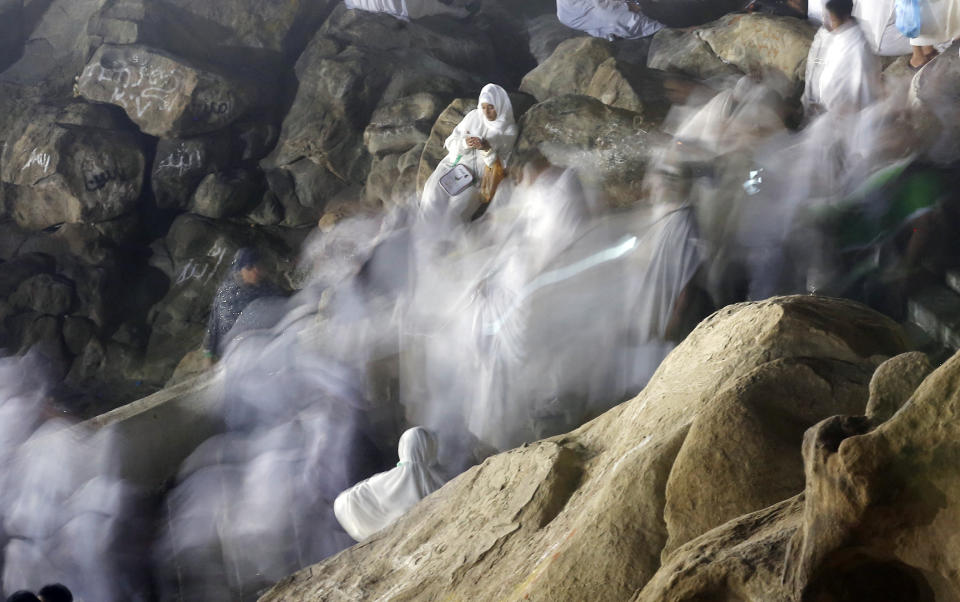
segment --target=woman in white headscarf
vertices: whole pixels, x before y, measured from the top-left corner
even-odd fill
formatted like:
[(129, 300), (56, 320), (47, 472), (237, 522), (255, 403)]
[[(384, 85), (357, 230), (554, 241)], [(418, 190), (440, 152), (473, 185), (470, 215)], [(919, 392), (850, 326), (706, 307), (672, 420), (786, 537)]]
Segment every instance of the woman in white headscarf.
[[(444, 143), (448, 153), (425, 184), (420, 206), (421, 218), (431, 220), (469, 221), (480, 205), (480, 183), (487, 167), (493, 167), (499, 160), (501, 167), (506, 167), (517, 137), (517, 131), (511, 102), (506, 90), (495, 84), (487, 84), (481, 91), (478, 108), (468, 113)], [(464, 165), (474, 177), (474, 184), (454, 196), (448, 195), (439, 180), (457, 165)]]
[(447, 15), (456, 18), (468, 17), (469, 11), (465, 8), (454, 6), (450, 3), (446, 3), (439, 0), (344, 0), (347, 8), (388, 14), (404, 20), (415, 19), (432, 16)]
[(436, 437), (429, 431), (420, 427), (415, 427), (403, 432), (398, 447), (399, 462), (394, 469), (374, 476), (357, 484), (338, 495), (333, 505), (336, 517), (347, 533), (357, 541), (361, 541), (392, 524), (422, 499), (443, 485), (443, 480), (436, 467), (437, 453)]
[(618, 38), (627, 39), (636, 39), (652, 35), (664, 27), (662, 24), (644, 15), (637, 4), (623, 0), (557, 0), (557, 17), (564, 25), (584, 32), (595, 37), (611, 40)]

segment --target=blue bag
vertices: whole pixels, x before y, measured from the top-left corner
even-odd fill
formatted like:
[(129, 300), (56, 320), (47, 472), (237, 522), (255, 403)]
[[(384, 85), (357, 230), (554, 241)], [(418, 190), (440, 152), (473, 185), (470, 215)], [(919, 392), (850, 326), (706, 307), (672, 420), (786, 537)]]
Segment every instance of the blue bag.
[(914, 38), (918, 36), (921, 30), (922, 24), (922, 20), (920, 4), (920, 0), (896, 0), (895, 9), (895, 24), (898, 31), (908, 38)]

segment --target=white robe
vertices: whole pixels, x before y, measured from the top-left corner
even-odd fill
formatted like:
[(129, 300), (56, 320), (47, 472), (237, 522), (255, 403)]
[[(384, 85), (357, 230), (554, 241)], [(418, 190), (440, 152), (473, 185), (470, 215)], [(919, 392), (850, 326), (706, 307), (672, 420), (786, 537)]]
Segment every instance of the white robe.
[(624, 0), (557, 0), (557, 17), (566, 26), (585, 32), (594, 37), (609, 39), (617, 38), (634, 39), (652, 35), (664, 27), (662, 24), (641, 14), (630, 11)]
[(875, 101), (881, 96), (882, 88), (879, 62), (869, 48), (865, 35), (856, 22), (849, 22), (831, 32), (821, 28), (816, 35), (808, 57), (806, 86), (803, 97), (805, 110), (817, 105), (829, 112), (850, 113), (859, 111)]
[(920, 0), (921, 14), (921, 30), (917, 37), (910, 40), (912, 46), (936, 46), (949, 43), (960, 36), (960, 0)]
[(422, 499), (443, 485), (443, 480), (436, 468), (437, 443), (432, 433), (420, 427), (408, 429), (401, 437), (398, 448), (399, 462), (396, 468), (376, 475), (355, 485), (338, 495), (334, 503), (334, 511), (337, 519), (350, 536), (356, 540), (361, 541), (392, 524)]
[(445, 5), (437, 0), (344, 0), (347, 8), (388, 14), (403, 19), (416, 19), (430, 16), (443, 15), (448, 15), (459, 18), (467, 16), (467, 12), (464, 8)]
[[(482, 91), (479, 102), (492, 104), (498, 113), (495, 121), (489, 121), (479, 107), (468, 113), (443, 144), (448, 152), (425, 184), (420, 206), (420, 218), (429, 221), (447, 221), (451, 225), (459, 221), (467, 222), (480, 205), (479, 188), (486, 166), (492, 166), (499, 159), (504, 167), (508, 164), (517, 136), (517, 130), (509, 97), (502, 88), (490, 83)], [(440, 178), (454, 166), (458, 159), (460, 164), (466, 166), (474, 176), (475, 183), (456, 196), (449, 196), (440, 185)], [(483, 151), (467, 147), (467, 137), (478, 137), (486, 140), (490, 145), (490, 150)]]
[[(895, 0), (866, 0), (855, 2), (853, 12), (863, 30), (872, 51), (876, 54), (882, 56), (899, 56), (911, 53), (910, 41), (897, 30), (895, 22)], [(823, 25), (827, 17), (824, 0), (809, 0), (807, 13), (808, 19), (818, 25)]]

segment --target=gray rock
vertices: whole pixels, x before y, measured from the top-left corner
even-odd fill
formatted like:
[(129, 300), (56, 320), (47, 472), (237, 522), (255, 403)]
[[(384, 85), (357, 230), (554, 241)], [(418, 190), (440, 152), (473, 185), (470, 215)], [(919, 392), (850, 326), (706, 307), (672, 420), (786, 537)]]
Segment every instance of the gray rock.
[(90, 60), (78, 79), (78, 92), (89, 101), (113, 104), (122, 108), (133, 122), (145, 133), (164, 138), (184, 137), (218, 130), (234, 122), (258, 101), (256, 88), (249, 82), (196, 66), (189, 62), (162, 51), (141, 45), (118, 46), (114, 45), (102, 45)]
[(75, 258), (86, 264), (93, 265), (103, 264), (115, 258), (113, 242), (93, 225), (76, 223), (77, 224), (64, 224), (52, 232), (46, 231), (36, 232), (21, 245), (20, 253), (36, 253), (58, 258), (67, 257)]
[(591, 96), (610, 106), (627, 110), (641, 114), (647, 122), (661, 123), (666, 116), (670, 103), (666, 96), (661, 78), (655, 72), (636, 65), (609, 58), (598, 67), (585, 92), (586, 95)]
[(62, 329), (63, 338), (67, 349), (71, 354), (76, 355), (81, 354), (86, 346), (95, 335), (97, 331), (96, 325), (88, 319), (76, 316), (66, 316), (64, 319)]
[[(442, 100), (477, 91), (485, 81), (480, 75), (495, 66), (493, 46), (489, 41), (455, 22), (444, 22), (441, 34), (418, 22), (405, 23), (384, 15), (340, 9), (336, 9), (297, 61), (296, 72), (299, 83), (297, 96), (284, 122), (277, 148), (263, 163), (265, 168), (289, 168), (300, 161), (300, 172), (312, 178), (321, 170), (339, 180), (338, 189), (364, 184), (370, 169), (371, 160), (362, 136), (378, 107), (384, 107), (385, 115), (392, 101), (420, 94), (433, 94)], [(399, 150), (375, 124), (370, 140), (382, 152)], [(416, 145), (421, 139), (412, 128), (406, 131), (402, 145)], [(316, 200), (309, 200), (301, 194), (298, 202), (304, 207), (317, 206)], [(429, 104), (424, 108), (415, 106), (412, 114), (416, 117), (432, 110)], [(322, 192), (328, 197), (337, 192), (334, 186)], [(293, 207), (284, 202), (288, 221)], [(297, 177), (297, 188), (304, 188), (303, 177)], [(317, 167), (305, 170), (305, 159)], [(331, 185), (337, 183), (324, 175), (323, 180)]]
[(686, 30), (662, 29), (653, 36), (647, 59), (647, 66), (652, 69), (682, 74), (702, 80), (720, 77), (738, 76), (742, 74), (737, 68), (724, 62), (714, 54), (709, 45), (694, 33)]
[(641, 115), (628, 111), (607, 106), (598, 100), (587, 96), (569, 95), (554, 98), (534, 106), (520, 122), (521, 135), (517, 143), (517, 154), (535, 146), (556, 166), (575, 168), (584, 184), (600, 187), (612, 206), (628, 206), (636, 204), (641, 197), (641, 186), (648, 158), (653, 127), (645, 122)]
[(284, 220), (284, 208), (273, 191), (267, 191), (263, 196), (256, 208), (247, 215), (247, 219), (252, 223), (263, 226), (279, 225)]
[(421, 93), (388, 102), (376, 109), (364, 133), (364, 143), (371, 154), (378, 156), (394, 153), (401, 153), (426, 142), (433, 123), (451, 99), (428, 93)]
[(11, 205), (13, 217), (22, 228), (37, 230), (65, 222), (94, 222), (112, 219), (132, 210), (141, 192), (145, 160), (137, 139), (130, 133), (96, 128), (62, 125), (51, 119), (45, 119), (30, 124), (19, 138), (6, 146), (0, 178), (14, 186)]
[(75, 293), (73, 283), (64, 278), (49, 274), (40, 274), (27, 279), (21, 283), (14, 294), (10, 298), (10, 302), (15, 308), (34, 311), (43, 314), (58, 316), (65, 314), (73, 307), (75, 300)]
[[(0, 221), (0, 260), (9, 261), (15, 256), (22, 245), (28, 238), (30, 233), (17, 226), (15, 222), (11, 221)], [(4, 187), (0, 182), (0, 190)]]
[(18, 59), (23, 49), (24, 36), (22, 16), (22, 0), (0, 0), (0, 73)]
[(198, 187), (189, 206), (191, 212), (207, 217), (216, 219), (238, 215), (250, 210), (262, 195), (263, 189), (259, 180), (250, 172), (243, 170), (234, 170), (207, 175)]
[(559, 22), (555, 12), (542, 15), (530, 20), (527, 24), (527, 33), (529, 41), (529, 51), (535, 58), (538, 64), (545, 62), (562, 42), (574, 38), (583, 36), (583, 32), (568, 27)]
[(151, 175), (151, 184), (157, 205), (162, 208), (186, 209), (200, 182), (208, 175), (227, 168), (231, 160), (228, 136), (221, 133), (182, 139), (161, 139), (158, 144)]
[(61, 318), (49, 315), (40, 315), (29, 321), (21, 337), (21, 344), (20, 353), (24, 353), (30, 350), (40, 354), (46, 358), (51, 374), (51, 378), (59, 380), (64, 376), (69, 364), (61, 333)]
[(585, 94), (599, 66), (614, 56), (614, 46), (608, 41), (590, 37), (579, 37), (562, 42), (548, 59), (524, 77), (520, 90), (531, 95), (541, 102), (553, 97), (568, 94)]
[(41, 274), (48, 274), (54, 272), (56, 268), (56, 263), (52, 257), (46, 255), (33, 253), (26, 253), (18, 256), (0, 265), (0, 298), (4, 298), (15, 292), (21, 283), (31, 277)]
[(919, 352), (910, 352), (893, 357), (880, 365), (874, 373), (869, 385), (869, 399), (866, 410), (866, 415), (875, 425), (887, 421), (906, 403), (926, 377), (934, 370), (926, 354)]

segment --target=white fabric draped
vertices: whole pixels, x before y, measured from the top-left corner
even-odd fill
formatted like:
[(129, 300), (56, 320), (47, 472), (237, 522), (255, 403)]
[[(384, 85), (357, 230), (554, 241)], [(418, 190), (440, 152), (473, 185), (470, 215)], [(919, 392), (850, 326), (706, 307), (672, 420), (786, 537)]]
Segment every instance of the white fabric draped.
[(920, 0), (920, 4), (922, 17), (920, 34), (915, 38), (911, 39), (910, 43), (915, 46), (936, 46), (951, 42), (960, 36), (960, 0)]
[(639, 13), (630, 11), (625, 0), (557, 0), (557, 17), (564, 25), (587, 33), (592, 36), (607, 39), (617, 38), (634, 39), (652, 35), (663, 28), (662, 24)]
[(344, 0), (347, 8), (367, 11), (385, 13), (403, 19), (416, 19), (430, 16), (447, 15), (460, 18), (467, 16), (467, 12), (464, 8), (445, 5), (437, 0)]
[[(452, 223), (468, 220), (479, 205), (479, 184), (486, 166), (492, 166), (498, 158), (505, 167), (508, 163), (517, 137), (517, 131), (511, 102), (506, 90), (495, 84), (487, 84), (481, 92), (478, 104), (490, 104), (495, 107), (497, 115), (495, 120), (488, 120), (480, 107), (468, 113), (443, 144), (449, 153), (441, 162), (425, 184), (420, 206), (421, 219), (434, 220), (449, 219)], [(441, 187), (439, 181), (454, 165), (458, 160), (474, 174), (476, 184), (452, 198)], [(466, 141), (467, 137), (478, 137), (487, 141), (491, 147), (489, 151), (482, 151), (468, 147)]]
[(805, 109), (818, 105), (828, 112), (850, 113), (861, 110), (879, 98), (882, 92), (879, 61), (869, 48), (865, 35), (856, 22), (852, 21), (831, 32), (821, 28), (816, 35), (808, 57), (806, 86), (803, 98)]
[[(910, 41), (906, 38), (896, 29), (895, 20), (895, 0), (859, 0), (854, 3), (853, 15), (858, 21), (867, 39), (869, 46), (874, 53), (883, 56), (899, 56), (911, 53)], [(827, 17), (825, 6), (825, 0), (808, 0), (807, 18), (818, 25), (823, 25)]]
[(433, 434), (419, 426), (408, 430), (401, 436), (398, 448), (399, 462), (396, 468), (376, 475), (355, 485), (338, 495), (333, 505), (336, 517), (347, 533), (357, 541), (361, 541), (392, 524), (422, 499), (443, 485), (443, 479), (435, 468), (437, 456), (437, 442)]

